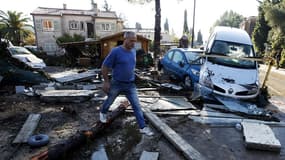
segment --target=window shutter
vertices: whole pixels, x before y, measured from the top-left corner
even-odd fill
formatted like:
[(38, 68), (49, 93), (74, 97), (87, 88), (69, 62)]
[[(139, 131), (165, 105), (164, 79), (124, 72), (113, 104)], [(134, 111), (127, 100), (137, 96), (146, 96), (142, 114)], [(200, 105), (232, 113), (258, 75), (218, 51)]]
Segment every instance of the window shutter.
[(35, 22), (35, 28), (37, 32), (42, 32), (43, 31), (42, 20), (43, 19), (36, 19)]
[(115, 24), (113, 23), (111, 23), (111, 31), (115, 31)]
[(60, 21), (56, 20), (53, 21), (54, 25), (54, 31), (60, 31)]
[(96, 23), (96, 29), (97, 31), (101, 31), (102, 30), (101, 27), (102, 23)]

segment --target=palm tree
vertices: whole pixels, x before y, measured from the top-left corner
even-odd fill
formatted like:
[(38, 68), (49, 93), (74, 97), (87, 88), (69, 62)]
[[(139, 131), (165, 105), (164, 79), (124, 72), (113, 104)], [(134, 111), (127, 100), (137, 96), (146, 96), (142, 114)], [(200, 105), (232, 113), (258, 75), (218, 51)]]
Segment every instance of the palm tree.
[(0, 30), (0, 34), (4, 37), (10, 40), (13, 44), (18, 45), (19, 45), (22, 39), (26, 37), (28, 37), (31, 32), (31, 31), (28, 30), (24, 28), (26, 27), (30, 27), (32, 26), (26, 23), (31, 20), (29, 18), (21, 16), (24, 14), (21, 12), (11, 11), (7, 11), (7, 13), (6, 13), (1, 10), (0, 11), (0, 25), (2, 26)]

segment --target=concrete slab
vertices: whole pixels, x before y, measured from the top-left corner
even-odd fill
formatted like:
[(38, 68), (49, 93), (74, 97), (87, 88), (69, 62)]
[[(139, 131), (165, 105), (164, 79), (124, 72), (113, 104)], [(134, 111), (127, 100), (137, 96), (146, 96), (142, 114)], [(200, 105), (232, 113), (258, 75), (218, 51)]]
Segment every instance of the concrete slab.
[(280, 151), (281, 149), (281, 145), (279, 141), (275, 136), (274, 133), (268, 125), (258, 123), (242, 122), (243, 132), (244, 137), (245, 139), (245, 143), (246, 147), (252, 149), (256, 149), (272, 151)]

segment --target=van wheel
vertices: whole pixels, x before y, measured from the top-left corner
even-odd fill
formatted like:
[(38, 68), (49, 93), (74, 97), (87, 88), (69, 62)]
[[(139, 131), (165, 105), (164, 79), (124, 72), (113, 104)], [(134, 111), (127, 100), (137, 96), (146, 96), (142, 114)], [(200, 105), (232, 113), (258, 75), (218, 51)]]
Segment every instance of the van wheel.
[(187, 75), (184, 79), (184, 85), (186, 89), (190, 89), (192, 86), (192, 79), (188, 76)]

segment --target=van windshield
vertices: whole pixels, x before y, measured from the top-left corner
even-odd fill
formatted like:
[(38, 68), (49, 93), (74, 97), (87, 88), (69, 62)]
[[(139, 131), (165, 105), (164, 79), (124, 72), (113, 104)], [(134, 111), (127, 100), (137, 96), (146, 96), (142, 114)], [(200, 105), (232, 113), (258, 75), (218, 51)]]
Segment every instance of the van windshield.
[(255, 68), (256, 66), (256, 62), (250, 60), (246, 60), (240, 59), (238, 58), (244, 58), (249, 57), (247, 58), (254, 57), (255, 55), (253, 49), (251, 45), (237, 43), (222, 41), (217, 41), (219, 40), (215, 41), (211, 50), (210, 54), (215, 55), (220, 55), (227, 56), (229, 57), (225, 58), (208, 57), (208, 60), (214, 63), (220, 64), (222, 65), (235, 67), (242, 68)]

